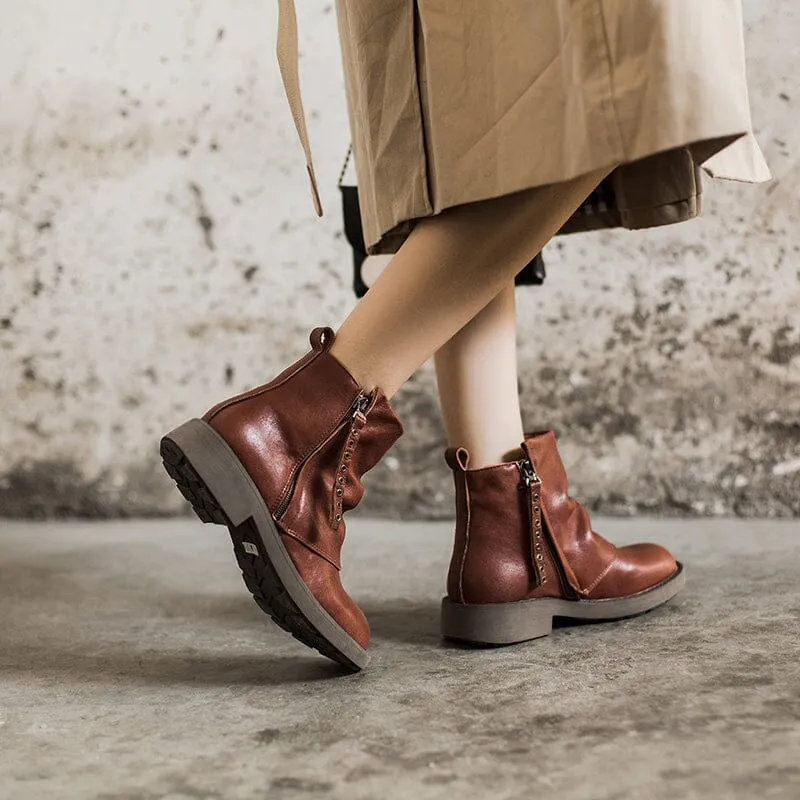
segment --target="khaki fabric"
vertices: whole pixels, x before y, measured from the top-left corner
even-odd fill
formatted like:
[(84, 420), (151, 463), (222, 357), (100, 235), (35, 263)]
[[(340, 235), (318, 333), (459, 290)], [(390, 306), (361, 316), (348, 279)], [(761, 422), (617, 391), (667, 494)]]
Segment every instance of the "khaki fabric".
[(418, 219), (454, 206), (565, 180), (602, 167), (614, 167), (600, 194), (610, 201), (579, 210), (564, 230), (583, 230), (607, 226), (646, 227), (685, 220), (700, 213), (702, 189), (701, 165), (712, 176), (752, 182), (768, 180), (770, 173), (752, 133), (747, 91), (740, 0), (459, 0), (335, 0), (366, 245), (371, 253), (395, 252)]

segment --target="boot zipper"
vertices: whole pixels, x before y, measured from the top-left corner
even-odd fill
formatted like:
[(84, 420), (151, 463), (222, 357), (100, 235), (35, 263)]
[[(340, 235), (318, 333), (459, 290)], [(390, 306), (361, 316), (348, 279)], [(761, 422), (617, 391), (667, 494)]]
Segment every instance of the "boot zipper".
[(347, 479), (348, 463), (352, 458), (358, 440), (359, 430), (365, 423), (366, 413), (372, 399), (370, 395), (362, 393), (356, 400), (352, 414), (350, 427), (347, 433), (345, 448), (340, 461), (337, 465), (332, 489), (329, 524), (333, 530), (337, 530), (343, 514), (343, 505), (344, 485)]
[(355, 407), (352, 416), (355, 417), (357, 413), (366, 414), (366, 411), (370, 404), (371, 400), (371, 395), (363, 392), (356, 398)]
[(333, 437), (340, 432), (343, 426), (347, 423), (348, 419), (355, 418), (359, 412), (363, 414), (371, 399), (369, 395), (362, 392), (357, 397), (348, 413), (337, 425), (333, 432), (308, 454), (295, 467), (291, 476), (290, 484), (273, 515), (274, 519), (280, 519), (288, 507), (294, 494), (299, 474), (305, 464)]
[(531, 554), (534, 567), (535, 584), (538, 586), (547, 582), (545, 571), (543, 548), (541, 502), (541, 478), (537, 473), (531, 459), (524, 455), (517, 463), (521, 473), (522, 481), (528, 492), (528, 506), (531, 537)]
[(537, 473), (531, 460), (524, 456), (516, 462), (520, 470), (524, 485), (529, 489), (533, 483), (541, 484), (541, 480)]

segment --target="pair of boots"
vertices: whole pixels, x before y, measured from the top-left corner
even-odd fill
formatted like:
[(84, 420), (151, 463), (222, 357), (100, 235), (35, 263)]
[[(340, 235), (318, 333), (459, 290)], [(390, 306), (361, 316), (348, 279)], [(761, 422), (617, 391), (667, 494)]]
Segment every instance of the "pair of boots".
[[(346, 511), (356, 506), (365, 492), (360, 478), (380, 460), (402, 433), (403, 427), (380, 388), (366, 393), (341, 363), (328, 352), (335, 336), (332, 328), (318, 327), (310, 335), (311, 350), (269, 383), (225, 401), (166, 435), (160, 445), (165, 467), (201, 520), (228, 526), (244, 581), (258, 604), (275, 622), (307, 645), (354, 670), (365, 667), (370, 634), (366, 617), (341, 585), (340, 570)], [(454, 473), (456, 493), (455, 545), (442, 606), (442, 635), (480, 644), (509, 644), (549, 634), (554, 616), (593, 620), (615, 619), (646, 611), (670, 599), (684, 585), (684, 571), (666, 550), (652, 543), (617, 548), (592, 531), (587, 510), (568, 495), (567, 478), (551, 431), (526, 435), (517, 460), (470, 471), (469, 454), (465, 448), (448, 448), (444, 457)]]

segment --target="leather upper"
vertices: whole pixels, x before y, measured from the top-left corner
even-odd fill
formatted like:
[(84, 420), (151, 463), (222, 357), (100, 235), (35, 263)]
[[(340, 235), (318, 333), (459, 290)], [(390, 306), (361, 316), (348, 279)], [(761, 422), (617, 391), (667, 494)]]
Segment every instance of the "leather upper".
[(327, 439), (341, 422), (361, 388), (345, 367), (327, 352), (333, 340), (333, 331), (328, 328), (315, 328), (311, 335), (311, 351), (288, 367), (270, 382), (222, 402), (210, 409), (203, 417), (226, 441), (239, 458), (261, 493), (271, 511), (275, 510), (288, 489), (293, 472), (316, 446)]
[(268, 383), (224, 401), (208, 411), (203, 419), (225, 439), (256, 485), (283, 536), (284, 544), (299, 574), (322, 606), (364, 648), (369, 640), (369, 627), (362, 612), (343, 589), (339, 576), (341, 552), (345, 536), (344, 513), (357, 505), (365, 492), (360, 478), (379, 461), (402, 433), (403, 427), (380, 388), (366, 394), (345, 367), (328, 352), (335, 336), (332, 328), (314, 328), (310, 336), (311, 350)]
[(451, 599), (461, 603), (510, 602), (534, 596), (563, 596), (559, 573), (548, 549), (544, 555), (546, 581), (538, 587), (534, 587), (527, 495), (521, 482), (521, 473), (515, 461), (475, 470), (468, 470), (469, 454), (465, 448), (448, 448), (445, 454), (447, 462), (454, 471), (456, 494), (456, 530), (455, 545), (448, 575), (448, 594)]
[[(448, 448), (444, 457), (454, 471), (456, 494), (456, 540), (448, 578), (448, 595), (453, 601), (465, 603), (496, 603), (551, 596), (572, 599), (598, 599), (629, 596), (653, 587), (672, 575), (678, 567), (670, 552), (655, 544), (639, 544), (618, 548), (593, 531), (587, 509), (569, 495), (567, 478), (553, 432), (527, 433), (521, 449), (529, 458), (541, 482), (529, 488), (524, 485), (519, 463), (509, 462), (475, 470), (468, 470), (469, 454), (464, 448)], [(534, 537), (532, 504), (541, 504), (542, 537)]]

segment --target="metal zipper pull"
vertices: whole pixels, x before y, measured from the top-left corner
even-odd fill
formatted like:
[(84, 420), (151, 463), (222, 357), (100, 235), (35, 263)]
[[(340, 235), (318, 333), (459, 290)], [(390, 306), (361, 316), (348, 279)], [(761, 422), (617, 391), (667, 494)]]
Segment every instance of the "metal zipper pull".
[(534, 568), (534, 579), (537, 586), (546, 583), (547, 579), (544, 562), (544, 551), (542, 543), (541, 480), (535, 469), (533, 461), (524, 455), (517, 463), (521, 473), (522, 481), (528, 492), (528, 498), (529, 522), (531, 538), (531, 555)]
[(353, 403), (352, 421), (347, 432), (346, 444), (334, 476), (334, 480), (330, 518), (330, 524), (333, 530), (337, 529), (343, 517), (344, 509), (343, 502), (350, 471), (350, 462), (353, 457), (360, 433), (360, 429), (366, 424), (366, 412), (372, 400), (371, 394), (361, 392)]
[(362, 392), (356, 399), (355, 404), (355, 408), (353, 414), (354, 417), (359, 413), (365, 415), (371, 400), (371, 395)]
[(529, 487), (533, 484), (540, 484), (541, 480), (534, 467), (532, 461), (528, 458), (523, 456), (517, 463), (521, 473), (523, 482), (526, 487)]

